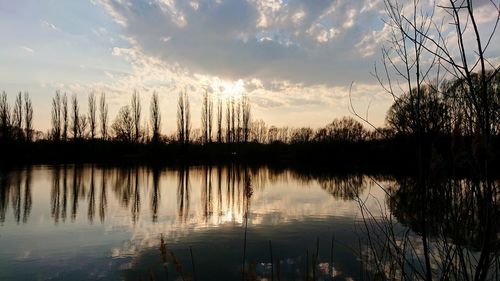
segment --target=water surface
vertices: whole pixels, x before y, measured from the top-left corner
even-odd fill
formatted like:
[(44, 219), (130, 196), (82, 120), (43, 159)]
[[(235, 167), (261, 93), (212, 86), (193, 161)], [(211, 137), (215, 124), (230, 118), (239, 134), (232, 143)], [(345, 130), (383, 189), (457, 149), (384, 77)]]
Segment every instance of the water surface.
[[(213, 167), (168, 168), (156, 169), (143, 167), (125, 168), (106, 168), (88, 165), (84, 166), (38, 166), (1, 172), (0, 184), (0, 280), (139, 280), (154, 276), (155, 280), (177, 280), (196, 276), (200, 280), (238, 280), (241, 274), (245, 226), (245, 215), (248, 211), (247, 242), (245, 266), (249, 274), (264, 279), (271, 279), (271, 264), (276, 276), (278, 270), (282, 280), (299, 280), (312, 270), (310, 263), (317, 258), (317, 279), (326, 280), (333, 276), (337, 279), (359, 279), (362, 266), (359, 258), (360, 238), (364, 226), (357, 197), (366, 199), (366, 206), (375, 213), (386, 208), (385, 192), (374, 183), (371, 177), (360, 175), (333, 175), (313, 176), (295, 173), (289, 170), (274, 171), (267, 168), (250, 169), (236, 166)], [(160, 247), (162, 238), (168, 251), (167, 263), (163, 262)]]

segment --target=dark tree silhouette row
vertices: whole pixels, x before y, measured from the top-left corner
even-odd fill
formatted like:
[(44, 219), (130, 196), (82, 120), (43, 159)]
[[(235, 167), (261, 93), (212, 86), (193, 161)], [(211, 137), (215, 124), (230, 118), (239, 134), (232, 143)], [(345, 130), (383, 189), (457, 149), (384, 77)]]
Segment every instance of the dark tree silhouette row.
[[(47, 140), (57, 142), (64, 142), (76, 140), (94, 140), (117, 141), (135, 143), (195, 143), (199, 144), (220, 143), (245, 143), (249, 142), (265, 144), (276, 143), (292, 144), (299, 143), (342, 141), (354, 142), (388, 138), (400, 135), (414, 135), (419, 130), (428, 135), (440, 135), (473, 136), (477, 131), (472, 102), (463, 80), (455, 79), (443, 83), (439, 89), (428, 85), (422, 85), (418, 96), (411, 93), (405, 93), (394, 102), (386, 115), (386, 127), (368, 130), (358, 121), (351, 117), (345, 117), (334, 120), (324, 127), (316, 129), (308, 127), (297, 128), (269, 126), (261, 119), (252, 121), (250, 114), (251, 107), (249, 99), (245, 94), (241, 99), (230, 97), (225, 100), (212, 96), (206, 91), (202, 96), (201, 129), (192, 130), (189, 96), (186, 91), (179, 94), (177, 109), (177, 131), (171, 135), (166, 135), (161, 132), (162, 119), (160, 112), (161, 107), (158, 93), (154, 92), (150, 102), (149, 122), (143, 123), (142, 106), (138, 91), (133, 91), (130, 105), (122, 106), (110, 127), (109, 120), (108, 107), (105, 94), (101, 94), (98, 102), (94, 92), (88, 95), (88, 113), (81, 113), (78, 98), (74, 94), (69, 102), (67, 93), (61, 94), (58, 90), (52, 100), (51, 130), (45, 134), (34, 130), (32, 125), (33, 109), (29, 93), (17, 94), (12, 111), (7, 100), (7, 95), (4, 91), (0, 98), (0, 140), (4, 142), (9, 141), (34, 141)], [(492, 119), (490, 123), (492, 135), (497, 136), (500, 131), (500, 73), (493, 74), (490, 70), (487, 75), (492, 77), (487, 89), (491, 96), (489, 103), (490, 114)], [(472, 74), (474, 85), (479, 84), (479, 74)], [(419, 119), (413, 118), (418, 107), (420, 114)]]

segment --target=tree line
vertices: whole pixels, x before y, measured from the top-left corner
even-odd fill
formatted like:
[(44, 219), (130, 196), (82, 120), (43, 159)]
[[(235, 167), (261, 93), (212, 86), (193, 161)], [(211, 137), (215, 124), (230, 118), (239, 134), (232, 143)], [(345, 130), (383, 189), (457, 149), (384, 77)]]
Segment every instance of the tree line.
[[(337, 118), (325, 126), (315, 129), (308, 127), (295, 128), (286, 126), (280, 127), (269, 125), (262, 119), (251, 120), (251, 104), (248, 96), (244, 95), (240, 98), (232, 96), (224, 99), (210, 94), (206, 90), (202, 95), (200, 128), (192, 130), (191, 106), (188, 93), (184, 91), (179, 93), (177, 107), (176, 133), (169, 135), (161, 133), (162, 120), (160, 99), (157, 92), (153, 92), (149, 105), (149, 116), (143, 116), (142, 104), (138, 90), (132, 93), (130, 104), (121, 107), (111, 124), (105, 92), (98, 97), (92, 91), (87, 98), (87, 112), (81, 112), (79, 102), (76, 95), (69, 96), (57, 90), (52, 100), (51, 117), (51, 130), (44, 134), (33, 129), (33, 107), (29, 93), (18, 93), (11, 109), (4, 91), (0, 98), (0, 141), (20, 141), (47, 140), (57, 142), (64, 142), (78, 140), (93, 140), (116, 141), (134, 143), (179, 143), (183, 144), (236, 143), (252, 143), (271, 144), (276, 143), (291, 144), (344, 141), (353, 142), (375, 140), (419, 134), (438, 136), (452, 135), (471, 136), (477, 133), (478, 128), (473, 109), (473, 101), (463, 79), (454, 79), (444, 82), (438, 87), (430, 85), (421, 85), (416, 96), (417, 87), (397, 98), (387, 112), (385, 126), (369, 130), (365, 128), (361, 122), (352, 117)], [(492, 136), (498, 135), (500, 131), (500, 73), (489, 70), (485, 73), (491, 78), (487, 89), (491, 97), (488, 106), (491, 118), (490, 126)], [(480, 85), (480, 74), (472, 73), (473, 87)], [(420, 118), (414, 118), (417, 110)]]

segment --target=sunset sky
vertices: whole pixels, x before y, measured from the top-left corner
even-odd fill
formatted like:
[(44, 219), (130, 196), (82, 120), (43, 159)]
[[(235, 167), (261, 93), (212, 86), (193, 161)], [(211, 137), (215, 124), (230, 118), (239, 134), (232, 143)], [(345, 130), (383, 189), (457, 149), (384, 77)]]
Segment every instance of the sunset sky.
[[(227, 96), (247, 93), (252, 103), (252, 118), (265, 120), (267, 124), (295, 126), (323, 126), (334, 118), (349, 114), (348, 88), (355, 81), (352, 94), (354, 104), (365, 116), (369, 105), (368, 117), (377, 125), (382, 125), (392, 98), (384, 93), (372, 75), (375, 63), (380, 63), (380, 48), (386, 41), (387, 29), (382, 20), (384, 13), (383, 1), (271, 0), (84, 0), (77, 1), (57, 0), (6, 0), (0, 2), (0, 89), (8, 92), (10, 102), (18, 91), (29, 91), (34, 103), (36, 128), (45, 132), (50, 126), (50, 100), (57, 89), (79, 97), (82, 113), (87, 108), (86, 99), (89, 92), (106, 92), (110, 106), (111, 120), (121, 105), (128, 103), (133, 90), (139, 90), (144, 114), (148, 112), (151, 93), (156, 90), (160, 96), (163, 118), (163, 133), (171, 133), (175, 126), (176, 101), (179, 91), (186, 89), (190, 94), (194, 128), (199, 124), (200, 96), (206, 88), (211, 94)], [(476, 1), (478, 17), (481, 26), (492, 26), (496, 14), (487, 8), (488, 1)], [(496, 60), (500, 57), (499, 44), (494, 44), (487, 55)], [(498, 32), (492, 42), (500, 42)]]

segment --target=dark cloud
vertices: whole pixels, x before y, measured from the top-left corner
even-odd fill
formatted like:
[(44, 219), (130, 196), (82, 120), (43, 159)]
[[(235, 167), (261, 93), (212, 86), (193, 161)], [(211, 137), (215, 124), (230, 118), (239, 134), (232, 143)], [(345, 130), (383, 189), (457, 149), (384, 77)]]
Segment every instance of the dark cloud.
[[(381, 19), (382, 1), (377, 0), (367, 1), (299, 0), (201, 0), (197, 1), (175, 0), (101, 0), (118, 22), (125, 21), (124, 32), (127, 37), (131, 38), (144, 54), (156, 57), (170, 63), (177, 63), (195, 73), (210, 75), (232, 80), (257, 78), (265, 83), (277, 80), (282, 80), (305, 85), (343, 85), (353, 80), (363, 83), (374, 83), (370, 74), (373, 70), (373, 63), (378, 60), (379, 45), (384, 43), (382, 30), (384, 25)], [(487, 0), (480, 1), (475, 5), (485, 5)]]
[[(371, 65), (373, 58), (363, 58), (354, 46), (360, 41), (367, 27), (362, 25), (371, 22), (377, 13), (373, 10), (359, 17), (365, 21), (360, 23), (355, 19), (352, 27), (344, 29), (343, 24), (349, 20), (348, 15), (351, 9), (361, 10), (363, 3), (355, 3), (344, 4), (339, 1), (324, 0), (314, 1), (287, 1), (274, 8), (258, 1), (233, 0), (229, 1), (146, 1), (140, 0), (132, 1), (102, 0), (111, 8), (115, 17), (126, 19), (125, 35), (135, 40), (143, 52), (170, 62), (175, 62), (197, 73), (213, 75), (227, 79), (256, 78), (263, 80), (288, 80), (295, 83), (314, 84), (337, 84), (356, 76), (361, 80), (369, 79), (369, 72), (366, 68)], [(331, 28), (335, 38), (323, 38), (327, 42), (318, 42), (318, 36), (326, 34)]]

